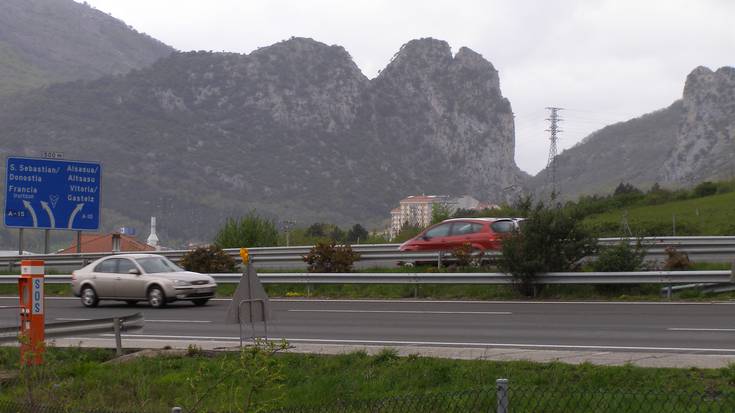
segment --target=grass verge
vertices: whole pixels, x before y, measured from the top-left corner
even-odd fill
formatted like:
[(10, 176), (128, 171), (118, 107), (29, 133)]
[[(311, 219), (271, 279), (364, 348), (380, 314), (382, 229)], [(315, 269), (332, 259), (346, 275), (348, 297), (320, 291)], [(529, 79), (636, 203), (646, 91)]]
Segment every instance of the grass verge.
[[(549, 363), (476, 361), (439, 359), (418, 356), (398, 357), (394, 350), (387, 349), (372, 357), (363, 352), (334, 356), (285, 354), (267, 355), (260, 359), (237, 353), (210, 355), (200, 351), (189, 351), (188, 355), (139, 359), (115, 365), (103, 364), (114, 356), (107, 350), (52, 349), (47, 352), (47, 365), (32, 375), (22, 370), (19, 379), (0, 383), (0, 401), (24, 401), (31, 397), (38, 403), (79, 410), (96, 409), (102, 406), (115, 406), (116, 411), (169, 411), (172, 406), (191, 407), (203, 396), (200, 411), (239, 411), (246, 397), (254, 397), (250, 390), (265, 377), (271, 378), (254, 393), (257, 406), (270, 408), (329, 405), (341, 400), (377, 399), (415, 394), (459, 391), (482, 388), (492, 393), (496, 378), (508, 378), (512, 386), (538, 389), (537, 398), (553, 391), (565, 412), (589, 411), (589, 407), (576, 403), (579, 392), (593, 390), (598, 393), (621, 394), (627, 392), (699, 392), (718, 399), (735, 396), (735, 367), (712, 369), (641, 368), (629, 365), (614, 367)], [(16, 348), (0, 348), (0, 368), (7, 370), (16, 367), (18, 356)], [(259, 368), (259, 375), (237, 374), (223, 379), (223, 374), (234, 368)], [(646, 406), (644, 399), (635, 411), (653, 411), (661, 406)], [(616, 411), (615, 405), (609, 405), (596, 411)]]

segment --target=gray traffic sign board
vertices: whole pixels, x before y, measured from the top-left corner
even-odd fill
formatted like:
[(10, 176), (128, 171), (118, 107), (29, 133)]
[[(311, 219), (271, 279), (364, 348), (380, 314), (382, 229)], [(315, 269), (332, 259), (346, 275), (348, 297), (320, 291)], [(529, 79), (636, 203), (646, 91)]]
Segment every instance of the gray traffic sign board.
[(87, 162), (15, 157), (8, 157), (6, 167), (6, 191), (4, 215), (4, 223), (6, 227), (79, 230), (98, 230), (100, 223), (100, 204), (101, 164), (94, 162)]

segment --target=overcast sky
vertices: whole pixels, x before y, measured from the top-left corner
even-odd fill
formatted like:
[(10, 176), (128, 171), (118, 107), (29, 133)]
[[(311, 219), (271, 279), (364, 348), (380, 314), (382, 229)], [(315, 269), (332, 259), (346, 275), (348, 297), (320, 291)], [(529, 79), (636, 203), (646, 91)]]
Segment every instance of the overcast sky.
[(86, 0), (89, 4), (180, 50), (205, 50), (247, 53), (293, 36), (310, 37), (325, 43), (343, 45), (367, 77), (374, 78), (404, 43), (414, 38), (431, 37), (446, 40), (455, 52), (464, 45), (480, 53), (500, 71), (501, 91), (511, 102), (516, 118), (516, 161), (523, 170), (533, 174), (545, 167), (548, 154), (548, 139), (545, 106), (565, 107), (560, 149), (572, 146), (593, 131), (608, 124), (632, 118), (667, 106), (680, 97), (686, 76), (696, 66), (703, 65), (715, 69), (722, 66), (735, 66), (735, 0), (572, 0), (550, 1), (498, 0), (446, 1), (424, 0), (197, 0)]

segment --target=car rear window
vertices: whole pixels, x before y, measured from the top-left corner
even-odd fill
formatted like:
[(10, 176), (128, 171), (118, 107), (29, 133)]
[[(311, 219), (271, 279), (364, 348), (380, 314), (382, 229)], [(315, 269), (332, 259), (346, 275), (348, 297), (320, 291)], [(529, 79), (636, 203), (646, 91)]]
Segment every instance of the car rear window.
[(508, 233), (514, 231), (516, 227), (513, 221), (507, 220), (500, 221), (496, 221), (491, 224), (491, 229), (496, 233)]
[(146, 273), (165, 273), (182, 271), (182, 269), (177, 266), (173, 263), (165, 258), (161, 257), (147, 257), (145, 258), (140, 258), (136, 259), (137, 263), (143, 268)]
[(466, 222), (455, 222), (452, 229), (452, 235), (463, 235), (475, 233), (482, 231), (483, 226), (482, 224)]

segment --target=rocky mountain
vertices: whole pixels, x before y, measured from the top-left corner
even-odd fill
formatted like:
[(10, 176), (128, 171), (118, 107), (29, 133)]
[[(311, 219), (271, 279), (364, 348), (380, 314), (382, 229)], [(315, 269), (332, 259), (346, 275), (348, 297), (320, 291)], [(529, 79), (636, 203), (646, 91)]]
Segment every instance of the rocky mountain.
[(453, 56), (448, 43), (432, 39), (410, 40), (375, 79), (366, 79), (344, 49), (297, 37), (245, 54), (199, 52), (177, 53), (124, 76), (108, 76), (92, 81), (59, 84), (0, 101), (0, 127), (8, 131), (0, 145), (1, 155), (37, 156), (43, 151), (58, 150), (70, 159), (99, 160), (104, 164), (103, 199), (106, 228), (124, 224), (144, 228), (149, 216), (156, 215), (164, 239), (209, 240), (226, 217), (242, 215), (252, 208), (278, 219), (294, 219), (303, 226), (315, 221), (377, 225), (400, 198), (414, 193), (468, 194), (495, 201), (504, 195), (503, 188), (521, 183), (525, 175), (515, 166), (513, 119), (510, 104), (500, 93), (497, 71), (482, 56), (463, 47)]
[[(706, 180), (730, 179), (735, 176), (735, 68), (724, 67), (714, 72), (704, 67), (698, 67), (687, 78), (682, 98), (667, 108), (624, 122), (608, 126), (592, 134), (575, 146), (557, 156), (557, 180), (564, 198), (573, 199), (582, 194), (610, 194), (620, 182), (630, 183), (646, 190), (656, 182), (669, 187), (691, 186)], [(543, 170), (528, 182), (533, 191), (542, 196), (549, 193), (547, 170)]]
[(676, 141), (673, 150), (663, 166), (662, 180), (675, 184), (697, 183), (706, 180), (722, 179), (735, 177), (735, 67), (723, 67), (714, 72), (706, 67), (697, 67), (687, 78), (682, 101), (683, 111)]
[(122, 74), (148, 65), (172, 52), (172, 48), (146, 35), (139, 33), (121, 21), (88, 6), (69, 0), (0, 0), (0, 95), (13, 93), (24, 89), (41, 86), (54, 82), (96, 78), (107, 74)]

